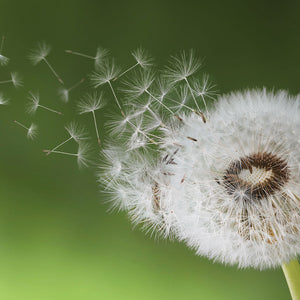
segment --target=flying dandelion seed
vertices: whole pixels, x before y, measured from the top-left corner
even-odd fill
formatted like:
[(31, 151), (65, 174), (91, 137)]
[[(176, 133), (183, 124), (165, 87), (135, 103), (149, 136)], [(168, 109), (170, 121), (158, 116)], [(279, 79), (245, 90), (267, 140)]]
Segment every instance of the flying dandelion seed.
[(15, 123), (26, 130), (27, 132), (27, 138), (30, 139), (34, 139), (38, 134), (38, 129), (37, 125), (36, 125), (32, 123), (30, 126), (31, 127), (27, 127), (21, 123), (15, 120), (14, 119), (14, 123)]
[(8, 58), (2, 54), (3, 50), (4, 43), (5, 37), (6, 36), (2, 36), (1, 44), (0, 49), (0, 65), (3, 66), (7, 65), (9, 61), (9, 58)]
[(52, 153), (54, 151), (58, 149), (65, 144), (70, 141), (73, 140), (79, 144), (82, 140), (88, 139), (87, 133), (86, 132), (84, 128), (80, 126), (76, 123), (75, 122), (71, 122), (70, 124), (65, 127), (65, 128), (69, 135), (69, 138), (68, 138), (47, 152), (44, 150), (42, 151), (46, 152), (46, 155), (48, 155)]
[(49, 62), (47, 58), (51, 50), (51, 47), (45, 43), (38, 43), (37, 47), (31, 51), (31, 52), (28, 56), (29, 60), (31, 61), (34, 66), (38, 64), (42, 61), (44, 61), (54, 75), (61, 84), (64, 84), (63, 80), (61, 78)]
[(106, 103), (105, 101), (102, 93), (98, 94), (96, 92), (92, 94), (86, 94), (77, 105), (79, 114), (92, 113), (95, 129), (99, 146), (101, 146), (101, 141), (99, 135), (98, 127), (95, 112), (96, 111), (102, 108)]
[(60, 97), (63, 102), (68, 102), (69, 100), (69, 95), (70, 91), (74, 90), (75, 89), (81, 84), (84, 82), (85, 78), (82, 78), (81, 80), (72, 86), (68, 88), (59, 88), (58, 93)]
[(0, 93), (0, 105), (5, 105), (9, 104), (10, 100), (6, 97), (4, 95), (1, 91)]
[(22, 80), (18, 73), (16, 72), (11, 72), (11, 79), (6, 80), (2, 81), (0, 81), (0, 84), (3, 84), (12, 83), (16, 88), (22, 86)]
[(76, 157), (79, 168), (87, 167), (91, 165), (92, 163), (90, 159), (89, 160), (89, 155), (91, 148), (89, 144), (85, 143), (80, 143), (78, 146), (78, 151), (75, 153), (66, 152), (54, 150), (43, 150), (46, 154), (51, 153), (59, 154), (67, 156)]
[(27, 112), (31, 114), (34, 114), (37, 110), (39, 107), (48, 111), (61, 115), (63, 115), (63, 113), (49, 108), (45, 106), (40, 104), (40, 98), (38, 93), (35, 94), (31, 92), (29, 92), (29, 98), (28, 96), (29, 102), (27, 105)]
[(98, 47), (95, 56), (91, 56), (83, 53), (77, 52), (70, 50), (65, 50), (65, 52), (71, 54), (83, 57), (94, 60), (95, 62), (95, 67), (96, 69), (100, 67), (103, 62), (104, 59), (108, 56), (109, 52), (108, 50), (101, 47)]
[(138, 50), (132, 51), (132, 55), (136, 61), (136, 63), (124, 71), (112, 80), (114, 81), (118, 79), (132, 70), (138, 66), (139, 66), (144, 69), (147, 68), (151, 67), (153, 64), (153, 58), (147, 53), (145, 49), (141, 48), (136, 49)]

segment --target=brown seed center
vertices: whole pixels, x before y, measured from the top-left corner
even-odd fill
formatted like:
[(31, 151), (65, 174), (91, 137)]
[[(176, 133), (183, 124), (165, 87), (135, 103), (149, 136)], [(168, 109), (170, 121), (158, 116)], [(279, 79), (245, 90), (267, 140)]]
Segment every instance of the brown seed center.
[(222, 179), (222, 184), (225, 188), (228, 194), (233, 195), (237, 200), (240, 199), (247, 201), (252, 200), (259, 200), (268, 197), (278, 191), (287, 183), (290, 176), (290, 171), (286, 160), (268, 152), (259, 152), (242, 158), (231, 163), (225, 172), (225, 174)]

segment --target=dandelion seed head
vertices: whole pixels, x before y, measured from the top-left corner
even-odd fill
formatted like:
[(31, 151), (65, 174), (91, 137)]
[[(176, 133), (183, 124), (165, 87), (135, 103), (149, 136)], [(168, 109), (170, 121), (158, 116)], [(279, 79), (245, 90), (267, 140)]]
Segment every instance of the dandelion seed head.
[(101, 68), (102, 63), (103, 65), (104, 60), (109, 54), (109, 50), (101, 47), (98, 47), (96, 52), (95, 59), (95, 67), (97, 71), (98, 69)]
[(90, 166), (92, 163), (89, 157), (91, 148), (90, 144), (89, 144), (85, 142), (80, 142), (82, 143), (79, 143), (77, 155), (77, 161), (79, 168), (82, 168)]
[(1, 91), (0, 93), (0, 105), (5, 105), (9, 104), (10, 100), (6, 97), (4, 95)]
[(78, 103), (77, 106), (79, 114), (89, 113), (90, 112), (94, 112), (104, 107), (106, 103), (103, 93), (99, 93), (95, 92), (93, 93), (89, 93), (84, 96)]
[(23, 85), (22, 79), (21, 79), (20, 75), (16, 72), (12, 72), (11, 75), (11, 80), (13, 84), (15, 87), (19, 87)]
[(1, 54), (0, 55), (0, 65), (3, 66), (7, 65), (9, 62), (9, 58), (8, 58), (5, 56)]
[(95, 73), (94, 71), (90, 77), (90, 79), (94, 88), (97, 88), (104, 84), (109, 82), (115, 78), (116, 77), (117, 77), (120, 72), (120, 71), (119, 67), (117, 67), (114, 60), (110, 59), (108, 59), (103, 62), (99, 68), (98, 67)]
[(51, 50), (51, 47), (47, 44), (43, 42), (39, 42), (36, 47), (32, 50), (28, 56), (28, 58), (34, 66), (35, 65), (36, 65), (43, 60), (47, 59), (46, 58), (49, 54)]
[(135, 50), (131, 53), (134, 58), (139, 65), (143, 68), (147, 68), (152, 66), (153, 64), (153, 58), (148, 54), (146, 50), (140, 47), (141, 48), (139, 48)]
[(27, 133), (27, 137), (28, 139), (32, 139), (33, 140), (38, 134), (38, 126), (32, 123), (30, 127), (28, 129)]
[(30, 114), (34, 114), (37, 110), (39, 106), (40, 98), (38, 93), (34, 93), (30, 92), (28, 97), (29, 101), (27, 105), (27, 112)]
[[(210, 118), (205, 125), (200, 116), (191, 112), (184, 112), (180, 116), (183, 121), (170, 121), (161, 131), (163, 135), (158, 148), (152, 157), (148, 152), (143, 153), (138, 147), (140, 131), (146, 133), (144, 122), (140, 123), (132, 120), (136, 126), (132, 130), (132, 142), (120, 146), (119, 150), (110, 152), (108, 160), (121, 162), (116, 182), (102, 174), (101, 180), (106, 186), (106, 192), (110, 193), (112, 203), (128, 212), (134, 223), (141, 223), (149, 230), (167, 237), (175, 237), (194, 249), (196, 253), (227, 264), (264, 269), (278, 266), (300, 254), (300, 161), (299, 146), (300, 124), (300, 97), (290, 97), (285, 91), (269, 92), (264, 89), (233, 93), (221, 97), (210, 110)], [(181, 102), (186, 103), (186, 90), (182, 89), (183, 97)]]
[(123, 88), (123, 91), (130, 99), (139, 97), (147, 91), (155, 80), (155, 74), (153, 71), (149, 70), (145, 71), (146, 70), (137, 70), (139, 71), (135, 71), (133, 76), (130, 80), (124, 81), (124, 86), (125, 84), (126, 88)]
[(59, 88), (58, 93), (59, 96), (63, 102), (68, 102), (69, 100), (69, 90), (65, 88)]
[(87, 133), (85, 129), (86, 128), (84, 128), (75, 122), (72, 122), (65, 127), (65, 128), (71, 137), (78, 143), (82, 140), (88, 139)]
[(195, 55), (195, 51), (191, 49), (191, 50), (187, 51), (183, 51), (178, 55), (176, 55), (172, 56), (167, 67), (166, 66), (165, 74), (166, 78), (167, 78), (172, 82), (178, 82), (184, 80), (198, 71), (202, 64), (201, 60)]

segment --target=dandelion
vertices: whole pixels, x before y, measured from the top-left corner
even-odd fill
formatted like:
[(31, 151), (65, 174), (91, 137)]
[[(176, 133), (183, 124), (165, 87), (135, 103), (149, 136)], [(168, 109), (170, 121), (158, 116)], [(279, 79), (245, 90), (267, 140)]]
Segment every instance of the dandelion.
[(92, 113), (95, 129), (99, 146), (101, 146), (101, 141), (99, 135), (97, 122), (95, 112), (96, 111), (100, 109), (105, 105), (105, 101), (102, 93), (98, 94), (96, 93), (92, 93), (94, 94), (88, 94), (77, 104), (79, 114)]
[(30, 100), (28, 104), (27, 105), (27, 112), (31, 114), (34, 114), (40, 106), (40, 108), (41, 108), (57, 114), (63, 115), (63, 113), (52, 109), (40, 104), (40, 98), (38, 93), (35, 94), (31, 92), (30, 91), (28, 99)]
[(59, 88), (58, 93), (60, 97), (63, 102), (68, 102), (69, 100), (69, 95), (70, 91), (74, 90), (76, 88), (81, 84), (83, 83), (85, 79), (83, 77), (81, 80), (72, 86), (68, 88)]
[(3, 66), (7, 65), (9, 61), (9, 58), (8, 58), (2, 54), (3, 50), (4, 43), (5, 37), (6, 36), (2, 36), (2, 39), (0, 47), (0, 65)]
[(96, 69), (100, 67), (103, 62), (103, 61), (107, 56), (109, 53), (109, 51), (108, 50), (101, 47), (98, 47), (96, 53), (96, 55), (94, 56), (89, 55), (78, 52), (77, 52), (70, 50), (65, 50), (65, 52), (71, 54), (83, 57), (94, 60), (95, 62), (95, 67)]
[(5, 80), (4, 81), (0, 81), (0, 84), (12, 83), (16, 88), (22, 86), (22, 81), (18, 73), (16, 72), (11, 72), (11, 79)]
[(136, 61), (136, 63), (121, 73), (121, 74), (114, 78), (113, 82), (114, 81), (121, 77), (138, 66), (139, 66), (144, 69), (149, 67), (152, 66), (153, 62), (153, 60), (145, 50), (146, 49), (140, 48), (139, 48), (134, 51), (132, 51), (132, 55)]
[(57, 145), (46, 153), (46, 155), (48, 155), (52, 153), (54, 151), (58, 149), (62, 146), (69, 142), (69, 141), (73, 140), (79, 144), (81, 141), (87, 139), (87, 134), (84, 128), (80, 126), (75, 122), (71, 122), (70, 124), (65, 127), (65, 128), (69, 135), (69, 137), (65, 140)]
[[(105, 191), (112, 202), (112, 207), (127, 210), (134, 223), (142, 223), (147, 230), (160, 234), (165, 237), (174, 237), (196, 250), (197, 254), (226, 264), (237, 265), (242, 268), (250, 267), (265, 269), (282, 265), (286, 273), (290, 270), (288, 263), (300, 255), (300, 156), (299, 152), (300, 140), (300, 97), (289, 96), (286, 91), (268, 92), (264, 89), (233, 93), (220, 97), (218, 102), (210, 109), (210, 119), (204, 124), (202, 118), (188, 110), (179, 115), (185, 122), (178, 122), (174, 119), (170, 119), (167, 127), (162, 129), (163, 135), (156, 152), (151, 155), (133, 150), (129, 144), (122, 143), (116, 151), (116, 137), (114, 136), (114, 146), (107, 146), (104, 158), (108, 160), (100, 172), (99, 180), (106, 187)], [(181, 91), (183, 99), (178, 101), (179, 105), (185, 106), (188, 88), (187, 84)], [(208, 86), (204, 80), (203, 90)], [(194, 86), (193, 92), (201, 90)], [(292, 287), (295, 294), (297, 289)], [(107, 168), (110, 163), (112, 169)]]
[(9, 104), (10, 100), (4, 96), (4, 95), (1, 91), (0, 93), (0, 105), (5, 105)]
[(62, 151), (54, 150), (43, 150), (46, 154), (50, 153), (54, 153), (63, 155), (67, 156), (76, 157), (79, 168), (86, 167), (88, 167), (91, 163), (90, 158), (89, 160), (90, 145), (86, 143), (80, 143), (78, 146), (78, 151), (75, 153), (66, 152)]
[(36, 65), (42, 61), (44, 61), (54, 75), (61, 84), (64, 84), (63, 80), (61, 78), (49, 62), (47, 58), (51, 50), (51, 47), (45, 43), (38, 43), (37, 47), (31, 51), (31, 52), (28, 57), (30, 61), (31, 61), (33, 65)]
[(38, 132), (38, 128), (37, 125), (36, 125), (32, 123), (30, 126), (31, 127), (27, 127), (21, 123), (15, 120), (14, 119), (14, 123), (15, 123), (25, 129), (26, 129), (27, 133), (27, 138), (29, 139), (33, 139), (37, 136)]

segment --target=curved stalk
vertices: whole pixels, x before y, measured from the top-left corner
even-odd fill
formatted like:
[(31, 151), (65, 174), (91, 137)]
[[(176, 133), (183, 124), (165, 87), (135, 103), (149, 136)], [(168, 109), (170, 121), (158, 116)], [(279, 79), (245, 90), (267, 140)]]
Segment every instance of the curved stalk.
[(283, 264), (282, 267), (291, 295), (292, 299), (295, 300), (300, 300), (300, 265), (298, 261), (296, 260), (292, 260), (287, 264)]

